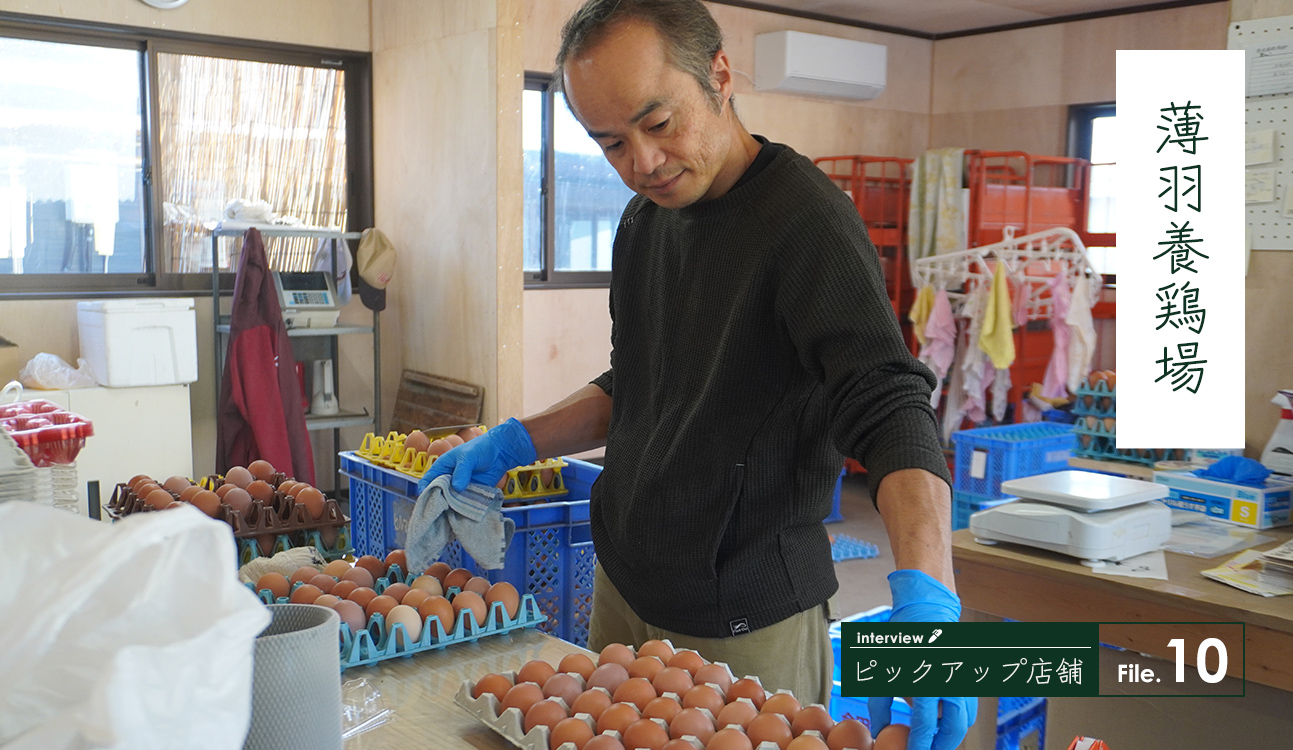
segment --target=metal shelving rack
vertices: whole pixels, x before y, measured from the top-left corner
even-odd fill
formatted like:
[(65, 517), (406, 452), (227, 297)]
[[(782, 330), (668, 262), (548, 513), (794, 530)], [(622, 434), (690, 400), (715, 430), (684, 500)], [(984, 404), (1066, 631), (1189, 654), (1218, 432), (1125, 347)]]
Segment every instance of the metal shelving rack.
[[(329, 354), (333, 364), (334, 378), (340, 378), (338, 336), (354, 334), (371, 334), (373, 338), (373, 412), (344, 412), (323, 416), (306, 415), (307, 430), (312, 431), (333, 430), (333, 456), (340, 452), (340, 428), (371, 425), (374, 434), (380, 434), (381, 390), (380, 315), (374, 310), (372, 326), (341, 325), (325, 328), (288, 328), (289, 338), (327, 337)], [(224, 341), (230, 330), (230, 326), (220, 308), (219, 243), (222, 238), (242, 237), (249, 228), (255, 227), (264, 238), (302, 238), (325, 239), (331, 241), (334, 269), (340, 241), (361, 239), (361, 233), (318, 228), (249, 224), (240, 223), (228, 226), (223, 222), (212, 231), (212, 289), (213, 319), (215, 326), (214, 346), (216, 411), (218, 415), (225, 350)]]

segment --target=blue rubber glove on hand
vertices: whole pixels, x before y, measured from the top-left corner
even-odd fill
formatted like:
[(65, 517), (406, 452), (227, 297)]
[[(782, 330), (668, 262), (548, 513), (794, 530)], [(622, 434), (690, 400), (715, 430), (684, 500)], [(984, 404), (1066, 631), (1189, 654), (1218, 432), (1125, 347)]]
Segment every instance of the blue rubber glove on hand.
[(455, 491), (463, 492), (471, 483), (494, 487), (509, 470), (534, 463), (537, 457), (536, 449), (528, 432), (518, 420), (513, 418), (487, 431), (484, 434), (448, 451), (433, 462), (418, 484), (418, 497), (439, 476), (452, 474), (451, 485)]
[[(908, 750), (952, 750), (960, 745), (977, 716), (977, 698), (917, 697), (912, 699), (911, 732), (907, 743)], [(958, 622), (961, 610), (959, 598), (936, 579), (919, 570), (898, 570), (888, 576), (893, 599), (893, 609), (890, 622)], [(873, 736), (891, 723), (891, 697), (874, 697), (869, 699), (868, 706)]]

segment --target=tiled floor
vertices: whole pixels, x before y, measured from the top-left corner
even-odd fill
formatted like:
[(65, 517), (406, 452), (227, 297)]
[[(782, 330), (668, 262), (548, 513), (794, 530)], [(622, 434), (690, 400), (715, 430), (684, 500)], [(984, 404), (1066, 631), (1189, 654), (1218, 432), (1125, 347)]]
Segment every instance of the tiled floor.
[(839, 594), (841, 615), (848, 615), (868, 610), (880, 605), (892, 604), (886, 577), (894, 568), (894, 561), (882, 520), (872, 503), (864, 475), (847, 475), (844, 480), (841, 496), (841, 512), (845, 520), (827, 526), (828, 532), (835, 535), (843, 534), (876, 545), (881, 552), (877, 558), (848, 560), (835, 564), (836, 575), (840, 585)]

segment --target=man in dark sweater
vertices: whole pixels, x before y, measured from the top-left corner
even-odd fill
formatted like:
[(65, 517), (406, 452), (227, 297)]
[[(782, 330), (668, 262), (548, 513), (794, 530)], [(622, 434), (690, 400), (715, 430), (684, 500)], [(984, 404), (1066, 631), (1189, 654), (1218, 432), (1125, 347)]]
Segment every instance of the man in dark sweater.
[[(826, 607), (837, 588), (824, 521), (844, 454), (864, 464), (899, 567), (890, 577), (897, 621), (954, 621), (960, 616), (951, 567), (949, 477), (928, 399), (936, 380), (906, 349), (885, 293), (877, 254), (851, 201), (805, 157), (747, 132), (732, 108), (732, 72), (717, 27), (699, 0), (589, 0), (565, 27), (557, 74), (573, 112), (635, 195), (623, 213), (613, 247), (611, 369), (551, 409), (523, 420), (510, 420), (438, 460), (426, 479), (452, 471), (455, 484), (492, 483), (514, 465), (605, 445), (605, 469), (593, 489), (590, 520), (598, 560), (589, 648), (664, 637), (731, 665), (737, 675), (758, 674), (767, 688), (790, 688), (805, 702), (827, 702), (832, 674)], [(911, 748), (953, 748), (975, 717), (973, 698), (915, 699)], [(873, 731), (889, 722), (889, 699), (872, 700)]]

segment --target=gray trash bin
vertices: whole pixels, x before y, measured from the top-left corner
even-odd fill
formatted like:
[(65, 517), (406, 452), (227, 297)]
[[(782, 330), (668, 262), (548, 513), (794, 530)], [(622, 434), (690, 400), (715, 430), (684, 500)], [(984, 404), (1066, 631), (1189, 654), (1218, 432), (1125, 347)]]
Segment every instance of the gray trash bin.
[(250, 728), (245, 745), (245, 750), (342, 750), (341, 688), (339, 650), (339, 615), (330, 608), (312, 605), (280, 604), (267, 606), (272, 616), (271, 624), (255, 639), (253, 697)]

